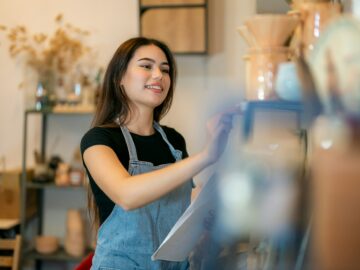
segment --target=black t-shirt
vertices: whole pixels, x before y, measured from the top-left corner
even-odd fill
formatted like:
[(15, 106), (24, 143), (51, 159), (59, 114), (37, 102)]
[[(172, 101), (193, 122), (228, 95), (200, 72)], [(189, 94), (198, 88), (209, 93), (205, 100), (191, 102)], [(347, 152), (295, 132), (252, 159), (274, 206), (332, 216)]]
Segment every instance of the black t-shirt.
[[(87, 132), (83, 137), (81, 141), (81, 150), (82, 156), (86, 149), (94, 145), (105, 145), (113, 149), (123, 166), (128, 170), (129, 162), (129, 154), (125, 140), (120, 128), (121, 127), (94, 127)], [(156, 131), (153, 135), (143, 136), (132, 133), (130, 133), (135, 145), (138, 157), (138, 160), (151, 162), (156, 166), (162, 164), (173, 163), (175, 160), (167, 144), (162, 138), (160, 133)], [(94, 195), (95, 201), (99, 209), (99, 215), (100, 223), (101, 225), (110, 214), (115, 204), (98, 186), (90, 174), (85, 164), (84, 163), (87, 174), (88, 174), (91, 188)], [(183, 158), (187, 157), (186, 145), (183, 136), (174, 129), (162, 125), (162, 127), (169, 141), (173, 146), (174, 148), (183, 152)]]

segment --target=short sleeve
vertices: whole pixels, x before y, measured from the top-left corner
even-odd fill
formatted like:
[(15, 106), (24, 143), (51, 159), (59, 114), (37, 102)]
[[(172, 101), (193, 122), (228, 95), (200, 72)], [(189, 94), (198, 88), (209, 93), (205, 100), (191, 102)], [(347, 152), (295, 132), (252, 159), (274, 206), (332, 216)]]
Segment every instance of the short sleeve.
[(82, 137), (80, 145), (81, 153), (83, 154), (87, 148), (88, 148), (95, 145), (104, 145), (108, 146), (112, 148), (114, 143), (111, 137), (111, 135), (107, 129), (99, 127), (95, 127), (91, 129)]

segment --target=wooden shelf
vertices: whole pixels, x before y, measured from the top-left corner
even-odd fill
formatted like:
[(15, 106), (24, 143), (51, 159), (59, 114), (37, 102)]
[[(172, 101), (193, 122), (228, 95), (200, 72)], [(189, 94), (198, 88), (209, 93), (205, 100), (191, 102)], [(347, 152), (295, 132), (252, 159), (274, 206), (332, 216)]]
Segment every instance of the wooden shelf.
[(150, 9), (162, 9), (179, 8), (202, 8), (206, 7), (205, 4), (168, 4), (166, 5), (143, 5), (140, 7), (141, 13), (142, 13)]
[(92, 110), (77, 110), (59, 111), (54, 111), (50, 109), (44, 110), (37, 110), (33, 109), (35, 110), (26, 110), (25, 114), (43, 114), (48, 115), (46, 114), (61, 115), (85, 115), (92, 114), (95, 112)]
[(299, 126), (301, 126), (301, 114), (303, 110), (303, 105), (299, 102), (294, 102), (278, 100), (274, 100), (272, 101), (249, 101), (245, 103), (245, 107), (243, 127), (243, 132), (244, 138), (248, 138), (252, 131), (253, 124), (255, 111), (260, 110), (283, 111), (291, 111), (297, 113)]
[(60, 247), (59, 250), (54, 253), (48, 254), (43, 254), (39, 253), (35, 250), (26, 251), (23, 256), (24, 259), (48, 261), (69, 261), (78, 262), (80, 261), (92, 251), (91, 249), (86, 250), (85, 255), (80, 257), (74, 257), (65, 252), (64, 248)]
[(0, 230), (7, 230), (12, 228), (20, 224), (20, 220), (18, 219), (0, 219)]
[(53, 182), (43, 183), (37, 183), (28, 181), (26, 185), (27, 188), (40, 189), (83, 189), (86, 188), (82, 185), (78, 186), (69, 185), (65, 186), (61, 186), (57, 185)]

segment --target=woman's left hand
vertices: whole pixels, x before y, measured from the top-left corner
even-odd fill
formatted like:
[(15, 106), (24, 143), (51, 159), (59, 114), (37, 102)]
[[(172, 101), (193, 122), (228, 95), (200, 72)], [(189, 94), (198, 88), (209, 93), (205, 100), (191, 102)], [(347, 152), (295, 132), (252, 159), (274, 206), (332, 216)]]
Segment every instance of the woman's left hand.
[(224, 151), (228, 140), (229, 134), (233, 126), (232, 124), (234, 115), (240, 115), (243, 111), (242, 106), (234, 106), (228, 110), (220, 113), (211, 118), (207, 123), (208, 137), (208, 142), (204, 150), (205, 153), (210, 164), (216, 162)]

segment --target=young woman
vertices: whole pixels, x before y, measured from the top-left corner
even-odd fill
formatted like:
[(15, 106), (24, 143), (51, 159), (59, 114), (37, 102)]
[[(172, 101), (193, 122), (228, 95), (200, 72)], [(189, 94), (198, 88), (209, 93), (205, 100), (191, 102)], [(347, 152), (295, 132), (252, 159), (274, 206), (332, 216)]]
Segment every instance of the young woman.
[(237, 110), (215, 116), (208, 124), (208, 141), (205, 148), (198, 154), (188, 157), (184, 139), (178, 132), (171, 128), (159, 124), (160, 119), (168, 112), (172, 101), (176, 77), (176, 68), (174, 59), (168, 47), (160, 41), (140, 37), (127, 40), (117, 49), (107, 68), (92, 128), (82, 137), (81, 146), (83, 161), (89, 177), (91, 190), (90, 194), (94, 200), (93, 209), (100, 226), (95, 253), (92, 263), (92, 269), (116, 269), (120, 270), (141, 269), (188, 269), (188, 262), (151, 261), (151, 256), (190, 203), (192, 184), (192, 177), (210, 165), (217, 161), (225, 146), (231, 126), (232, 116)]

